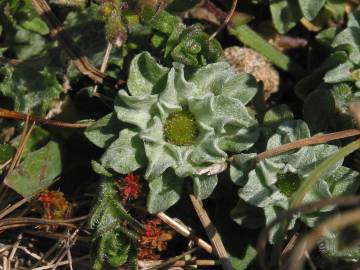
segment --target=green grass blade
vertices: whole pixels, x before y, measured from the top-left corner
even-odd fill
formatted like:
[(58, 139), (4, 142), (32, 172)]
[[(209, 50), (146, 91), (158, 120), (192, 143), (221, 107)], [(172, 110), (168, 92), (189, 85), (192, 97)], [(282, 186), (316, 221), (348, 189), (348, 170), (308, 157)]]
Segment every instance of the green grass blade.
[(268, 60), (281, 69), (290, 73), (298, 77), (302, 77), (305, 73), (302, 67), (301, 67), (289, 57), (271, 45), (264, 39), (247, 25), (240, 25), (229, 29), (229, 33), (234, 36), (240, 41), (247, 46), (253, 49), (268, 59)]
[(360, 148), (360, 139), (353, 142), (342, 148), (336, 153), (325, 160), (315, 169), (312, 172), (309, 176), (301, 185), (294, 195), (291, 203), (291, 207), (297, 207), (302, 203), (305, 196), (308, 191), (312, 189), (314, 185), (315, 185), (322, 175), (338, 162), (338, 161), (347, 156), (356, 150)]

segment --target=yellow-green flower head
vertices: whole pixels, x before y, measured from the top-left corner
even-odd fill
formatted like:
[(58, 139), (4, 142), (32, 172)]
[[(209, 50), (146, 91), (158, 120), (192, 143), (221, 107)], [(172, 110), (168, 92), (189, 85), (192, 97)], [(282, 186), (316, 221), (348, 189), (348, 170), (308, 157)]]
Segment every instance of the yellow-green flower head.
[[(225, 162), (228, 156), (227, 152), (239, 153), (251, 147), (257, 139), (258, 135), (257, 121), (249, 114), (245, 105), (253, 98), (257, 91), (257, 84), (250, 75), (236, 73), (228, 64), (223, 62), (211, 64), (201, 68), (192, 74), (186, 74), (182, 65), (176, 64), (170, 69), (159, 65), (148, 52), (138, 54), (132, 61), (127, 84), (128, 90), (120, 90), (115, 102), (115, 111), (118, 119), (125, 123), (130, 124), (131, 128), (122, 130), (118, 139), (108, 149), (102, 159), (103, 166), (114, 170), (120, 173), (127, 173), (142, 167), (146, 168), (145, 176), (150, 182), (150, 195), (161, 187), (166, 187), (179, 195), (184, 178), (189, 177), (193, 179), (195, 194), (202, 198), (209, 196), (217, 184), (217, 176), (198, 175), (198, 172), (212, 164)], [(177, 201), (178, 196), (172, 196), (170, 201), (161, 206), (155, 205), (151, 211), (160, 211)], [(121, 161), (114, 161), (113, 155), (114, 151), (121, 152)], [(151, 197), (148, 204), (152, 204)]]

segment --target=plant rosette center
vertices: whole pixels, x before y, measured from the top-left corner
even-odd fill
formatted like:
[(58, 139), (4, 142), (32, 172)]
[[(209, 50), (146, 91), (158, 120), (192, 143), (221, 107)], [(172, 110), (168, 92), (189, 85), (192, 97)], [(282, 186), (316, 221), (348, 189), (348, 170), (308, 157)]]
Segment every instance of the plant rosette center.
[(164, 127), (164, 137), (166, 141), (175, 145), (182, 146), (186, 146), (193, 145), (195, 142), (199, 133), (198, 127), (195, 119), (190, 112), (182, 111), (183, 112), (174, 113), (170, 114), (166, 120)]

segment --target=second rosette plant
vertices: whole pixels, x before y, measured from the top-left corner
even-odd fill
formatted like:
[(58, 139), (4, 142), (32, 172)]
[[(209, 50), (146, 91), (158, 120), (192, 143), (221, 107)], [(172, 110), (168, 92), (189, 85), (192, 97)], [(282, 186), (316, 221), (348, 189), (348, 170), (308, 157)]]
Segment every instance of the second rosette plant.
[[(150, 190), (147, 203), (148, 210), (152, 213), (164, 211), (179, 200), (185, 179), (191, 178), (195, 195), (202, 199), (207, 198), (212, 193), (218, 182), (217, 176), (199, 173), (213, 164), (224, 163), (228, 157), (228, 153), (240, 153), (252, 147), (258, 137), (258, 123), (245, 106), (253, 99), (257, 91), (257, 84), (251, 76), (235, 72), (227, 63), (221, 62), (208, 65), (188, 73), (181, 64), (174, 63), (172, 68), (163, 67), (146, 51), (134, 57), (131, 64), (126, 89), (120, 90), (115, 101), (115, 113), (102, 119), (86, 131), (87, 137), (96, 145), (107, 148), (101, 159), (101, 164), (104, 168), (121, 174), (125, 174), (145, 167), (145, 178), (149, 183)], [(118, 120), (114, 119), (116, 114)]]

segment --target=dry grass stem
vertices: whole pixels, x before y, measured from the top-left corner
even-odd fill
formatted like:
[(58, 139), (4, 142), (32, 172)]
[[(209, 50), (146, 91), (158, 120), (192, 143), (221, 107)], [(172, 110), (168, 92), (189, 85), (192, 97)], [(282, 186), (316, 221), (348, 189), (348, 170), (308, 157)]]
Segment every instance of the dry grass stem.
[(190, 198), (194, 208), (211, 242), (217, 256), (218, 256), (220, 263), (225, 270), (231, 270), (232, 268), (231, 262), (226, 250), (221, 239), (220, 235), (215, 227), (212, 223), (206, 211), (203, 207), (201, 201), (198, 200), (194, 195), (190, 194)]
[(313, 230), (300, 240), (300, 241), (296, 246), (291, 258), (291, 261), (289, 269), (295, 270), (299, 270), (303, 269), (304, 262), (307, 253), (311, 252), (311, 250), (315, 247), (317, 243), (323, 236), (326, 232), (331, 231), (338, 231), (348, 226), (353, 224), (357, 224), (360, 220), (360, 208), (355, 208), (357, 209), (347, 211), (334, 217), (327, 220), (313, 229)]
[(268, 269), (268, 265), (266, 263), (266, 248), (268, 236), (271, 229), (276, 225), (293, 217), (294, 215), (302, 213), (310, 213), (322, 208), (335, 205), (338, 206), (349, 206), (358, 205), (360, 202), (360, 195), (358, 196), (345, 196), (332, 198), (328, 198), (321, 200), (304, 204), (297, 207), (289, 210), (282, 213), (265, 228), (261, 232), (258, 239), (257, 247), (260, 265), (262, 269)]
[(214, 252), (212, 246), (202, 239), (194, 235), (187, 227), (168, 216), (164, 213), (162, 212), (157, 214), (158, 219), (159, 218), (165, 223), (172, 228), (181, 235), (190, 239), (197, 245), (203, 249), (210, 254)]
[(238, 0), (233, 0), (232, 6), (227, 16), (223, 22), (218, 28), (209, 38), (209, 40), (211, 40), (216, 37), (217, 34), (230, 22), (231, 18), (233, 15), (235, 11), (237, 6)]
[(354, 129), (350, 129), (348, 130), (347, 130), (331, 133), (324, 135), (317, 135), (307, 138), (299, 140), (289, 143), (282, 145), (273, 149), (268, 150), (257, 155), (257, 156), (256, 160), (259, 161), (263, 160), (267, 158), (281, 154), (294, 149), (300, 148), (306, 146), (324, 143), (335, 140), (351, 137), (360, 135), (360, 130)]

